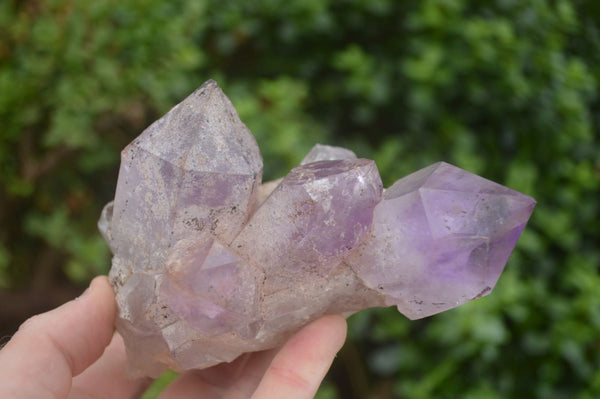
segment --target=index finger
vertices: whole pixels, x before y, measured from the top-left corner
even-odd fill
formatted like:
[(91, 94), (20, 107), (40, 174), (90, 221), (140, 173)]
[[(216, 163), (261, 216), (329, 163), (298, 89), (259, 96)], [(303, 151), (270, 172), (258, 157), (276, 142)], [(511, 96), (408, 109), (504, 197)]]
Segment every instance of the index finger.
[(296, 334), (285, 344), (272, 361), (263, 378), (251, 399), (271, 398), (300, 399), (313, 398), (317, 391), (335, 356), (344, 343), (347, 328), (345, 319), (339, 315), (328, 315), (310, 323)]

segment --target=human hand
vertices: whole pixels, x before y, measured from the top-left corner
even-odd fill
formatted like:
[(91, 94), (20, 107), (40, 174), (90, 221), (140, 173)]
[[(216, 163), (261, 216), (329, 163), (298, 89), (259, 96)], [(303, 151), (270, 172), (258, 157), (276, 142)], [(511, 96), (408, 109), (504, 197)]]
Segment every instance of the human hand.
[[(116, 307), (113, 291), (105, 277), (98, 277), (92, 281), (89, 289), (80, 297), (52, 311), (32, 317), (21, 326), (19, 330), (0, 352), (0, 398), (57, 398), (128, 398), (139, 397), (151, 383), (150, 379), (129, 380), (125, 376), (125, 351), (122, 339), (114, 330)], [(208, 369), (187, 372), (179, 376), (161, 395), (161, 399), (197, 397), (204, 398), (252, 399), (269, 398), (312, 398), (345, 339), (346, 323), (342, 316), (325, 316), (307, 325), (297, 333), (280, 349), (245, 354), (231, 363), (223, 364)]]

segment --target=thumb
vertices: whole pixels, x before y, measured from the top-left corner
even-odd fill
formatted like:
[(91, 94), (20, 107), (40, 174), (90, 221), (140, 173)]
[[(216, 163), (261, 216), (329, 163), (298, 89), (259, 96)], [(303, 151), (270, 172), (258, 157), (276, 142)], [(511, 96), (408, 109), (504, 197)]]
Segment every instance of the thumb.
[(72, 377), (80, 373), (100, 357), (112, 338), (116, 313), (116, 306), (113, 291), (108, 282), (107, 277), (96, 277), (82, 296), (46, 313), (32, 317), (24, 323), (13, 337), (0, 352), (0, 398), (37, 398), (42, 397), (65, 398), (71, 389)]

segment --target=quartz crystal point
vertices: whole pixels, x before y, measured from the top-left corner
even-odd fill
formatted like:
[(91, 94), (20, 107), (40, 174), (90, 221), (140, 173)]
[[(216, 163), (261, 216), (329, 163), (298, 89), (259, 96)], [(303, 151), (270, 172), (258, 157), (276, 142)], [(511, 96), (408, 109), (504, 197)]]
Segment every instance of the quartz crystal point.
[(373, 227), (369, 236), (346, 260), (366, 285), (385, 294), (387, 305), (397, 305), (400, 312), (413, 320), (435, 314), (488, 294), (496, 283), (536, 203), (527, 196), (443, 162), (422, 169), (398, 181), (385, 192), (383, 199), (375, 208)]
[(309, 281), (314, 276), (326, 276), (341, 263), (344, 257), (363, 240), (371, 227), (374, 207), (381, 201), (382, 184), (374, 162), (366, 159), (321, 161), (300, 166), (292, 170), (252, 216), (248, 223), (232, 243), (232, 247), (256, 265), (260, 265), (265, 274), (264, 294), (268, 295), (287, 288), (292, 284)]
[(303, 165), (319, 161), (328, 160), (340, 160), (357, 159), (356, 155), (350, 150), (344, 148), (331, 146), (326, 145), (316, 144), (300, 163), (300, 165)]
[(179, 371), (202, 368), (233, 360), (242, 353), (272, 348), (308, 322), (326, 313), (350, 313), (369, 307), (394, 305), (411, 319), (428, 316), (490, 293), (535, 205), (534, 199), (445, 163), (435, 164), (401, 179), (385, 191), (373, 160), (357, 159), (351, 150), (317, 144), (285, 178), (261, 185), (262, 161), (256, 142), (217, 83), (210, 80), (147, 129), (123, 151), (115, 199), (104, 208), (98, 225), (114, 255), (110, 275), (119, 309), (116, 325), (125, 342), (131, 373), (135, 376), (156, 376), (169, 367)]

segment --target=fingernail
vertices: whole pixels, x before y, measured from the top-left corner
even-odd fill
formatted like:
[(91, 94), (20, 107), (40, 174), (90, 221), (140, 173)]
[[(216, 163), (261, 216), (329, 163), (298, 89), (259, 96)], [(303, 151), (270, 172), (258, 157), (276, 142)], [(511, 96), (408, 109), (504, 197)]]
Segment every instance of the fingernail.
[(89, 295), (90, 294), (93, 282), (93, 279), (91, 283), (90, 281), (90, 284), (82, 294), (76, 298), (77, 300), (82, 299), (83, 299)]

